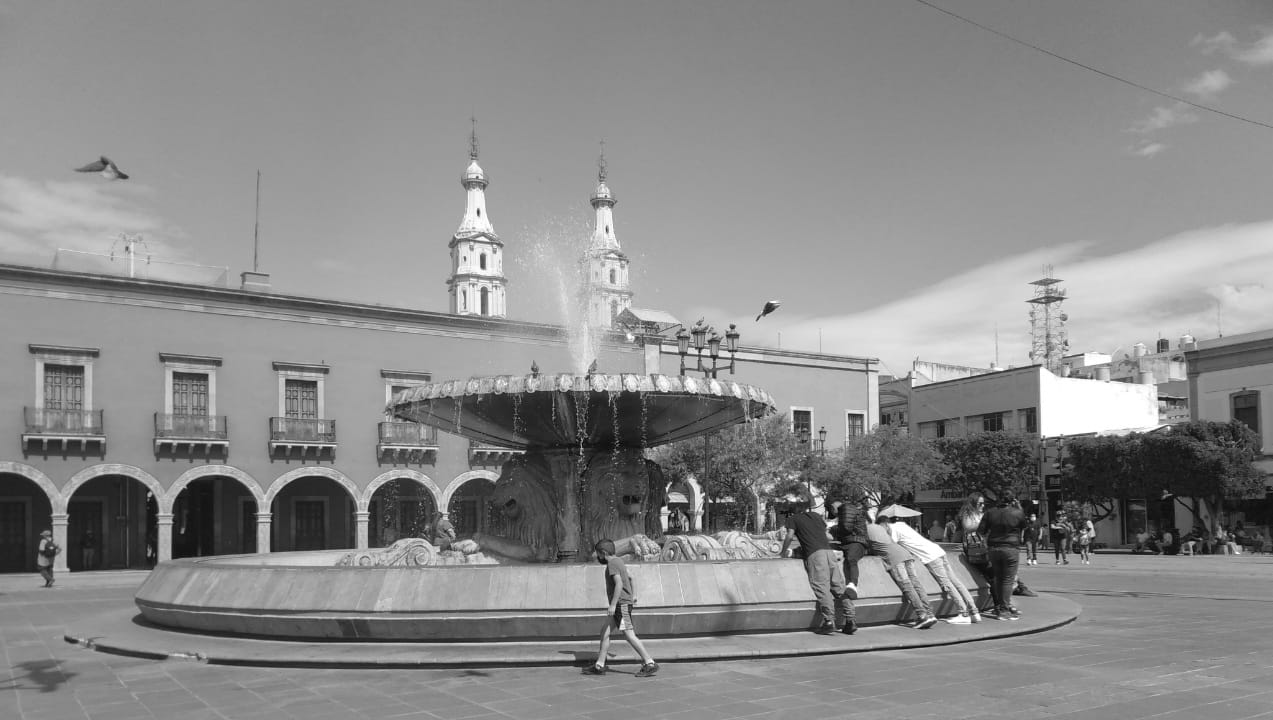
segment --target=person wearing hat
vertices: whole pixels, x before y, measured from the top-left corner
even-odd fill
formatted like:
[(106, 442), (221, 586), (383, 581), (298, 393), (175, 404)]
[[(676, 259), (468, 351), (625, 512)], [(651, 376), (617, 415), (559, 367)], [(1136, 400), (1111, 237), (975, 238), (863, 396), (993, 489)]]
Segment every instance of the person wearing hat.
[(37, 548), (37, 567), (40, 574), (45, 580), (44, 588), (52, 587), (54, 582), (53, 573), (53, 559), (60, 549), (53, 541), (53, 535), (51, 530), (47, 529), (41, 532), (41, 538)]

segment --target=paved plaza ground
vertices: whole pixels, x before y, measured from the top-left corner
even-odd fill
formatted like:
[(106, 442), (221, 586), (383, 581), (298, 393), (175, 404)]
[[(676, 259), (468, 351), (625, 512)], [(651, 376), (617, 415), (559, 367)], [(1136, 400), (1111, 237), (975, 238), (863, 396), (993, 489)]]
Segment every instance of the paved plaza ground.
[(65, 626), (128, 603), (143, 574), (64, 575), (53, 590), (40, 589), (37, 576), (0, 576), (0, 647), (9, 671), (0, 681), (0, 718), (29, 720), (167, 718), (186, 720), (249, 718), (380, 718), (528, 718), (653, 719), (798, 718), (910, 719), (1083, 717), (1087, 720), (1157, 718), (1220, 720), (1273, 716), (1273, 556), (1162, 557), (1112, 554), (1096, 556), (1091, 565), (1025, 567), (1022, 573), (1032, 586), (1083, 605), (1078, 621), (1050, 632), (954, 646), (768, 660), (668, 663), (654, 679), (635, 679), (630, 649), (618, 642), (619, 662), (607, 677), (584, 677), (573, 667), (424, 670), (332, 670), (230, 667), (175, 660), (156, 661), (108, 655), (65, 643)]

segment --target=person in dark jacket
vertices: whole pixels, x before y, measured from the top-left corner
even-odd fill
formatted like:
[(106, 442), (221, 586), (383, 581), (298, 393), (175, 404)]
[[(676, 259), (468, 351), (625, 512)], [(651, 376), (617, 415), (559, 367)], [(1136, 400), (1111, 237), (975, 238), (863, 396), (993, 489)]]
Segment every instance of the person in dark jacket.
[(994, 595), (998, 603), (991, 614), (999, 619), (1016, 620), (1020, 618), (1020, 613), (1011, 600), (1018, 569), (1022, 531), (1029, 525), (1019, 503), (1011, 493), (1005, 492), (999, 499), (998, 506), (985, 512), (978, 527), (979, 534), (984, 538), (988, 548), (988, 559), (992, 567), (997, 591)]

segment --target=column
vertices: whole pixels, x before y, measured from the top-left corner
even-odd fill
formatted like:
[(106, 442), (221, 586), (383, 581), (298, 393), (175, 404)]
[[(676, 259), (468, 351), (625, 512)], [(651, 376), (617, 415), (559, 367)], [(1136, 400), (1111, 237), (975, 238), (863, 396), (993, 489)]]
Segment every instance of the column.
[(272, 552), (271, 545), (271, 533), (272, 513), (268, 512), (258, 512), (256, 515), (256, 525), (257, 541), (256, 545), (258, 553), (267, 553)]
[(157, 541), (156, 556), (157, 562), (164, 562), (172, 559), (172, 543), (173, 513), (161, 513), (156, 514), (157, 522)]
[(369, 528), (369, 519), (370, 513), (367, 511), (354, 511), (355, 529), (355, 549), (364, 550), (369, 548), (369, 540), (368, 536)]
[(703, 532), (700, 521), (701, 511), (697, 509), (687, 509), (688, 521), (688, 526), (687, 530), (688, 534), (702, 534)]
[(53, 534), (53, 542), (63, 550), (53, 560), (54, 573), (65, 573), (69, 571), (67, 563), (67, 556), (69, 552), (68, 537), (68, 513), (52, 513), (51, 518), (51, 527)]

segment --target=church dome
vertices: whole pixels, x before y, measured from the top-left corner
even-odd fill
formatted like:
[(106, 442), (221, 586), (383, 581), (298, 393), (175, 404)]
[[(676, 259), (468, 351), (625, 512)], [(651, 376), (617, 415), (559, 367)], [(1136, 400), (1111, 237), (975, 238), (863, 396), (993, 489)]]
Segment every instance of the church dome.
[(462, 183), (466, 184), (470, 182), (475, 182), (486, 183), (487, 179), (482, 168), (474, 158), (462, 176)]
[(613, 201), (613, 196), (610, 190), (604, 181), (601, 181), (596, 187), (592, 196), (592, 200), (606, 200)]

